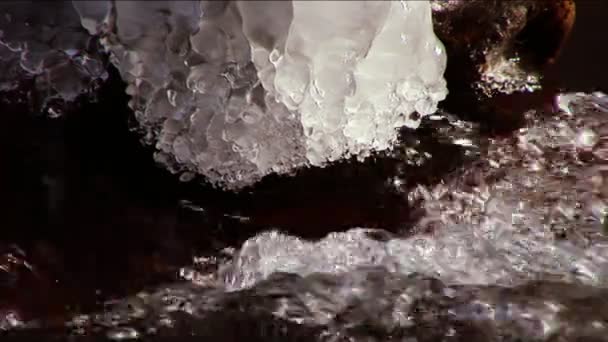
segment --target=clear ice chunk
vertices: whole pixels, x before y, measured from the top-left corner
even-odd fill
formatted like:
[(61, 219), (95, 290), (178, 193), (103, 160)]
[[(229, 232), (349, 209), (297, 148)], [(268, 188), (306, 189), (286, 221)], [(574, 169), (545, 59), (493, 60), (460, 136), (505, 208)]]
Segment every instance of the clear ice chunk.
[(114, 62), (129, 85), (127, 91), (132, 97), (131, 105), (149, 143), (154, 144), (158, 151), (156, 158), (174, 171), (203, 174), (213, 184), (229, 189), (238, 189), (251, 185), (269, 173), (290, 173), (303, 166), (323, 166), (330, 162), (353, 156), (364, 158), (372, 152), (390, 149), (397, 136), (397, 128), (405, 126), (416, 128), (423, 116), (433, 113), (448, 91), (443, 76), (446, 64), (446, 55), (442, 44), (433, 33), (430, 3), (426, 1), (238, 1), (225, 2), (205, 1), (122, 1), (110, 3), (108, 16), (101, 18), (101, 3), (75, 1), (84, 26), (93, 33), (103, 33), (105, 46), (111, 52)]

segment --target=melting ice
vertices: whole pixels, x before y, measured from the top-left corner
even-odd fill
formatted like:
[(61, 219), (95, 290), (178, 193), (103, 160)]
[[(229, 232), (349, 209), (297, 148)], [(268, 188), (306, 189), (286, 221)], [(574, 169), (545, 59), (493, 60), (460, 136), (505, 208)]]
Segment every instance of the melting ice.
[(404, 126), (416, 127), (423, 116), (433, 113), (447, 92), (443, 74), (446, 64), (445, 48), (433, 33), (430, 3), (426, 1), (156, 1), (115, 1), (105, 17), (101, 2), (76, 2), (83, 24), (93, 33), (102, 34), (104, 43), (129, 86), (127, 90), (132, 97), (131, 105), (150, 143), (158, 149), (157, 160), (186, 175), (202, 174), (212, 183), (230, 189), (238, 189), (252, 184), (268, 173), (289, 173), (303, 166), (322, 166), (329, 162), (352, 156), (363, 158), (372, 152), (391, 149), (397, 137), (397, 128)]

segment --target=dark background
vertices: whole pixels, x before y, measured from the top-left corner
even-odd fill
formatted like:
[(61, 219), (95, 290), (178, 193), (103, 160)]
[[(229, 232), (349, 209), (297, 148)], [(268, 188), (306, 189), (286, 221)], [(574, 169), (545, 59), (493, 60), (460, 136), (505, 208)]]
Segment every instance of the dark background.
[(608, 0), (576, 0), (576, 21), (570, 37), (556, 66), (562, 85), (569, 89), (579, 91), (601, 89), (608, 93)]

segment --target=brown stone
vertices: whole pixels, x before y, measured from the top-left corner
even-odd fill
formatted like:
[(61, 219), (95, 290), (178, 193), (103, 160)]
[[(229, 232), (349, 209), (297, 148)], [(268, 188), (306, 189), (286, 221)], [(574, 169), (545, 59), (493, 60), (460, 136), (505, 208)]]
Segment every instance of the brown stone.
[(431, 0), (432, 4), (435, 32), (445, 45), (449, 57), (446, 77), (451, 95), (444, 105), (449, 108), (461, 112), (465, 110), (469, 112), (475, 107), (479, 113), (486, 114), (490, 111), (496, 111), (493, 98), (503, 99), (507, 96), (527, 94), (540, 90), (544, 84), (543, 73), (556, 59), (573, 26), (575, 15), (575, 7), (574, 0)]

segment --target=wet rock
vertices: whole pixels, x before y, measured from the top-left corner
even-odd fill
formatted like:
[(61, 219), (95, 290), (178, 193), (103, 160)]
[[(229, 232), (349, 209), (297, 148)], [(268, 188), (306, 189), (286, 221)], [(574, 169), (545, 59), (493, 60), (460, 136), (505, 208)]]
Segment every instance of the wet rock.
[(450, 95), (443, 105), (473, 118), (491, 120), (488, 116), (499, 115), (502, 121), (517, 112), (517, 103), (525, 99), (522, 108), (529, 106), (530, 102), (538, 101), (538, 96), (529, 100), (524, 95), (539, 91), (544, 84), (543, 73), (556, 59), (574, 24), (575, 10), (574, 0), (472, 0), (458, 0), (454, 1), (434, 0), (432, 4), (435, 32), (445, 45), (449, 57), (446, 73)]

